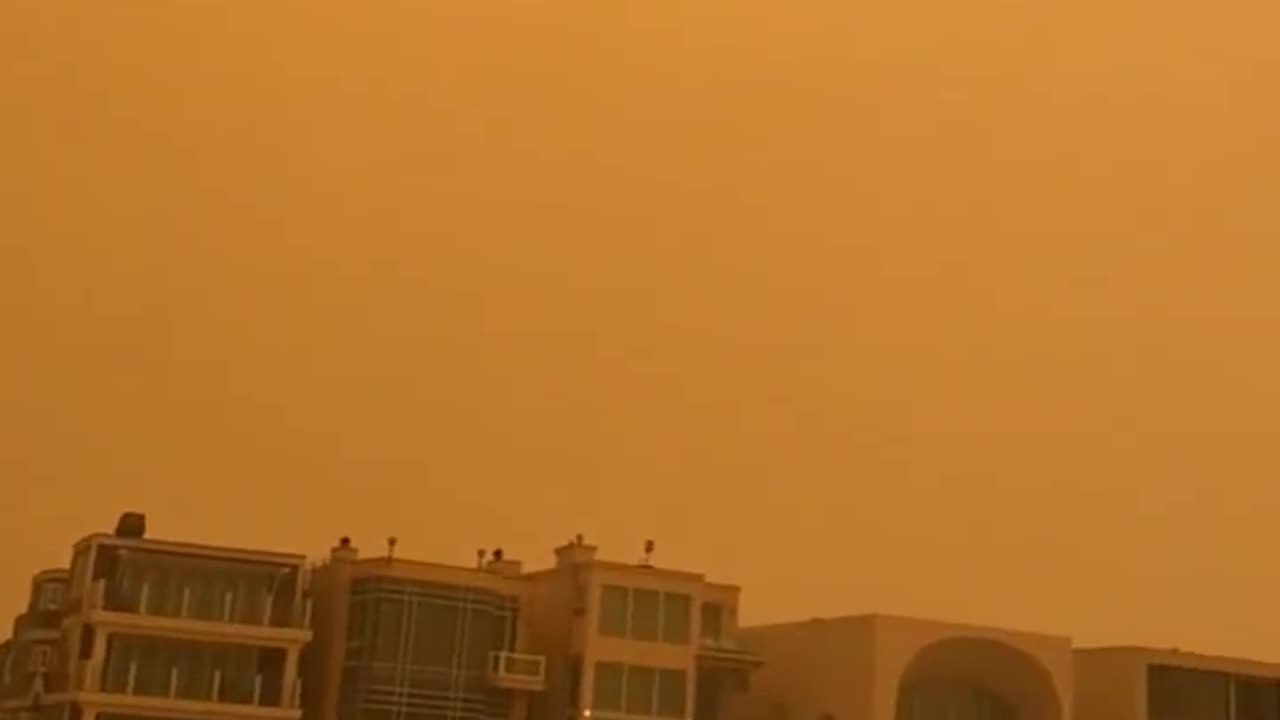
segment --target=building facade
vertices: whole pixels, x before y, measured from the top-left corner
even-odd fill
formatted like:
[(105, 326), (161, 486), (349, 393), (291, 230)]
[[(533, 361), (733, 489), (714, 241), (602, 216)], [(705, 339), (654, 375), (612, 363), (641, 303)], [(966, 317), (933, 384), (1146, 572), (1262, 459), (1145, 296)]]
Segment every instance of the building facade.
[(68, 570), (52, 569), (37, 573), (32, 579), (26, 609), (14, 619), (10, 640), (0, 645), (0, 716), (7, 720), (27, 720), (37, 715), (50, 685), (57, 686), (61, 678), (61, 629), (62, 609), (68, 585)]
[(60, 623), (61, 681), (49, 687), (39, 715), (44, 720), (297, 720), (301, 715), (298, 670), (299, 654), (312, 635), (308, 627), (307, 566), (304, 556), (101, 534), (86, 537), (75, 545)]
[(0, 720), (302, 720), (478, 720), (1144, 720), (1280, 720), (1280, 664), (1136, 647), (1077, 649), (1066, 637), (883, 615), (867, 615), (739, 628), (739, 587), (709, 581), (700, 573), (655, 567), (647, 558), (634, 564), (605, 560), (580, 537), (556, 549), (552, 566), (531, 571), (497, 551), (468, 568), (393, 557), (363, 558), (345, 538), (314, 568), (300, 555), (149, 539), (120, 532), (87, 536), (74, 546), (70, 568), (37, 572), (10, 639), (0, 644)]
[(734, 645), (738, 588), (709, 582), (700, 574), (599, 560), (595, 549), (580, 538), (556, 550), (555, 566), (531, 573), (499, 552), (469, 568), (383, 557), (362, 560), (347, 540), (333, 550), (328, 562), (314, 571), (317, 637), (306, 658), (307, 700), (316, 720), (526, 720), (596, 718), (607, 720), (643, 720), (651, 718), (718, 720), (721, 696), (745, 688), (745, 678), (759, 661)]
[(822, 720), (1063, 720), (1073, 717), (1073, 650), (1069, 639), (1056, 636), (881, 615), (866, 615), (763, 626), (744, 630), (741, 641), (767, 661), (756, 677), (751, 702), (737, 712), (745, 720), (817, 719)]
[(1132, 647), (1110, 647), (1076, 651), (1075, 657), (1076, 699), (1078, 717), (1112, 720), (1280, 720), (1280, 664), (1260, 662), (1177, 651)]

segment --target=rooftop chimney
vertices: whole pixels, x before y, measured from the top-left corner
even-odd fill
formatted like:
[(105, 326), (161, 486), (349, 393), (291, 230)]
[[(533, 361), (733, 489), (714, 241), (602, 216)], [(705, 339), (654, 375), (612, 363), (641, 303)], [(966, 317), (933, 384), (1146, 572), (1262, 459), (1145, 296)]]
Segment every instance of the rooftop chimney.
[(339, 541), (337, 546), (331, 549), (331, 561), (338, 562), (336, 561), (350, 562), (358, 559), (358, 550), (352, 544), (351, 537), (343, 536)]
[(593, 545), (584, 544), (583, 536), (579, 535), (568, 543), (555, 549), (558, 567), (587, 563), (595, 558), (597, 548)]

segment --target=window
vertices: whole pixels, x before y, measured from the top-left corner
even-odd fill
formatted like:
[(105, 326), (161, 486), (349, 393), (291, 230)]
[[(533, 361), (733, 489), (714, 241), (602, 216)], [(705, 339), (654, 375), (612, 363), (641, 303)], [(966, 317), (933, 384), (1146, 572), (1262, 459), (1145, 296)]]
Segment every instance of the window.
[(714, 643), (719, 642), (722, 636), (723, 608), (719, 603), (708, 603), (701, 604), (700, 638)]
[(628, 632), (629, 598), (629, 590), (624, 587), (606, 585), (601, 587), (601, 596), (599, 626), (598, 631), (602, 636), (615, 637), (627, 637)]
[(43, 584), (40, 588), (38, 598), (38, 608), (41, 610), (56, 610), (61, 609), (64, 595), (64, 587), (61, 583), (53, 582)]
[(625, 668), (622, 664), (602, 662), (596, 662), (594, 669), (592, 704), (594, 709), (623, 712), (623, 695)]
[(596, 664), (592, 707), (594, 711), (622, 712), (629, 716), (669, 718), (675, 720), (686, 717), (687, 691), (687, 673), (680, 669), (664, 669), (615, 663), (602, 662)]
[(1235, 689), (1235, 720), (1280, 720), (1280, 683), (1271, 680), (1238, 677), (1234, 679)]
[(640, 589), (632, 589), (631, 594), (632, 602), (630, 624), (630, 639), (642, 641), (657, 641), (659, 636), (661, 595), (658, 591)]
[(662, 620), (662, 640), (667, 643), (682, 644), (688, 644), (690, 636), (691, 599), (689, 595), (676, 593), (663, 593)]
[(664, 718), (684, 718), (686, 713), (686, 693), (687, 683), (685, 670), (665, 669), (658, 672), (657, 715)]
[(406, 601), (402, 599), (384, 599), (377, 601), (376, 632), (374, 640), (373, 654), (375, 662), (395, 663), (400, 659)]
[(626, 713), (630, 715), (643, 716), (653, 716), (654, 710), (657, 672), (651, 668), (636, 666), (628, 666), (626, 673)]
[(1227, 720), (1229, 704), (1229, 676), (1221, 673), (1163, 666), (1150, 666), (1148, 673), (1148, 707), (1150, 720)]
[(28, 669), (32, 672), (45, 672), (50, 668), (51, 664), (52, 649), (47, 646), (41, 646), (32, 646), (28, 658)]

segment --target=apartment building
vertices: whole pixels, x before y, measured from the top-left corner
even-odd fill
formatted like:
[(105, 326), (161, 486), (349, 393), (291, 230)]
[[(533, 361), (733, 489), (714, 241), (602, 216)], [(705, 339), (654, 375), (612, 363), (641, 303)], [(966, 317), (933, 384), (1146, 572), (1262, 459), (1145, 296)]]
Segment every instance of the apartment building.
[(726, 694), (745, 689), (747, 677), (760, 661), (735, 646), (738, 587), (708, 582), (701, 574), (598, 559), (597, 549), (578, 538), (556, 550), (554, 567), (530, 572), (498, 551), (480, 557), (473, 568), (400, 559), (390, 555), (362, 560), (346, 538), (332, 551), (328, 562), (313, 571), (317, 637), (306, 658), (307, 707), (314, 720), (558, 720), (584, 718), (636, 720), (655, 718), (718, 720), (720, 700)]
[(1111, 720), (1280, 720), (1280, 664), (1184, 652), (1178, 650), (1131, 647), (1107, 647), (1079, 650), (1075, 654), (1076, 707), (1078, 717)]
[[(51, 675), (57, 676), (60, 672), (61, 620), (63, 603), (68, 583), (68, 571), (64, 569), (52, 569), (37, 573), (31, 580), (27, 606), (14, 620), (10, 640), (0, 644), (0, 720), (31, 720), (38, 712), (42, 698), (47, 691)], [(53, 684), (58, 682), (55, 676)]]
[[(751, 702), (738, 710), (738, 720), (1063, 720), (1073, 717), (1073, 648), (1069, 638), (1045, 634), (884, 615), (863, 615), (744, 628), (741, 643), (762, 655), (767, 663), (755, 679)], [(1109, 715), (1079, 715), (1098, 720), (1111, 720)]]
[(94, 533), (75, 544), (60, 620), (61, 669), (41, 700), (40, 720), (296, 720), (301, 716), (298, 665), (300, 652), (312, 635), (308, 627), (307, 564), (304, 556), (146, 538), (118, 531), (116, 535)]

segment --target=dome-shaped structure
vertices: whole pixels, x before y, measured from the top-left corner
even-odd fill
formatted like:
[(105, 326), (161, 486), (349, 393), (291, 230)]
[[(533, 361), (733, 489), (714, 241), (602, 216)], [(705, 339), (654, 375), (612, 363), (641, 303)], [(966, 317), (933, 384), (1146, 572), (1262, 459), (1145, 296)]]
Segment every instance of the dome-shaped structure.
[(950, 637), (926, 645), (915, 654), (900, 677), (895, 715), (896, 720), (1063, 720), (1063, 710), (1052, 676), (1038, 659), (1008, 644), (993, 639), (970, 637)]

